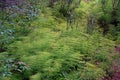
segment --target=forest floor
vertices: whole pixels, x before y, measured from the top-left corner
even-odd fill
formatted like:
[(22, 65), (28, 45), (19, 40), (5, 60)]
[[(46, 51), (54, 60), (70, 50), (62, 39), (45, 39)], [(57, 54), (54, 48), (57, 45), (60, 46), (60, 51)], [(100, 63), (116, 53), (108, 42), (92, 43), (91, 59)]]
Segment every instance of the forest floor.
[(110, 69), (111, 67), (112, 72), (111, 74), (109, 69), (108, 72), (107, 76), (102, 79), (105, 80), (120, 80), (120, 45), (118, 45), (115, 49), (115, 51), (114, 49), (111, 55), (112, 59), (113, 57), (112, 63)]
[(112, 64), (112, 67), (114, 71), (113, 75), (112, 80), (120, 80), (120, 46), (118, 46), (117, 48), (116, 46), (115, 53), (112, 54), (115, 54), (115, 58), (116, 57)]

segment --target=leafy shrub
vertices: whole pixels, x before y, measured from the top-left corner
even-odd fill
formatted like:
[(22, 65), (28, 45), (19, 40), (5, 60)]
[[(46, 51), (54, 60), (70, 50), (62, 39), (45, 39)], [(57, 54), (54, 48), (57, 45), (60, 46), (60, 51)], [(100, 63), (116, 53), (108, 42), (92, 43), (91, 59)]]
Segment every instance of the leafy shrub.
[(4, 77), (8, 77), (12, 75), (13, 73), (14, 71), (14, 73), (17, 72), (23, 73), (25, 70), (28, 70), (28, 68), (25, 63), (21, 61), (17, 61), (15, 62), (14, 60), (10, 59), (6, 59), (6, 60), (3, 67), (3, 73), (2, 73)]
[[(22, 35), (27, 35), (30, 30), (30, 22), (36, 18), (38, 13), (39, 13), (38, 7), (37, 6), (35, 2), (33, 1), (34, 2), (30, 1), (32, 2), (28, 1), (24, 1), (21, 5), (17, 5), (10, 3), (12, 5), (8, 5), (4, 7), (2, 12), (0, 14), (1, 15), (3, 16), (0, 16), (0, 52), (7, 50), (7, 46), (12, 42), (13, 42), (15, 37), (16, 39), (18, 35), (22, 33)], [(16, 3), (18, 2), (14, 1), (12, 2)], [(4, 4), (6, 5), (5, 2)], [(2, 2), (1, 4), (3, 4)]]
[(14, 30), (10, 28), (5, 27), (7, 26), (0, 25), (0, 39), (1, 37), (0, 42), (0, 52), (2, 52), (6, 50), (8, 45), (12, 42), (13, 42), (14, 38)]

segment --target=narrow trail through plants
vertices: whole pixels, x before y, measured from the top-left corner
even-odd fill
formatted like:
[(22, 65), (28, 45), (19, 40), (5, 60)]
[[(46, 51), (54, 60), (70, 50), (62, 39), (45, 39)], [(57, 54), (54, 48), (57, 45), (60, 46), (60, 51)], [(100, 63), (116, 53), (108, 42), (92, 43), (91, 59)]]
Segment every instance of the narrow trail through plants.
[(112, 63), (110, 68), (111, 69), (107, 71), (113, 70), (112, 71), (112, 73), (109, 72), (107, 75), (108, 76), (106, 76), (101, 80), (120, 80), (120, 45), (117, 45), (113, 51), (111, 55), (113, 56), (111, 56), (113, 59)]

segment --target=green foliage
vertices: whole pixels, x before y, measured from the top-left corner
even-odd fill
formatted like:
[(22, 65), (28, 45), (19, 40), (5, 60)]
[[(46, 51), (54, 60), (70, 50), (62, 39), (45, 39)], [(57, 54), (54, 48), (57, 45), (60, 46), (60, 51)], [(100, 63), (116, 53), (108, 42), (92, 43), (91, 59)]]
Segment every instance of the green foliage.
[(31, 28), (29, 27), (31, 27), (30, 22), (34, 20), (34, 18), (35, 20), (39, 12), (37, 5), (34, 1), (28, 2), (24, 1), (24, 4), (20, 5), (8, 5), (7, 7), (3, 7), (3, 10), (0, 9), (0, 15), (3, 15), (1, 16), (0, 17), (0, 52), (6, 51), (7, 50), (7, 46), (11, 43), (16, 39), (18, 35), (22, 34), (23, 35), (27, 35), (30, 31)]
[(55, 14), (55, 16), (59, 17), (59, 16), (63, 17), (67, 17), (68, 15), (68, 11), (76, 9), (78, 6), (79, 8), (80, 2), (80, 0), (69, 0), (63, 1), (65, 0), (61, 0), (57, 1), (53, 8), (54, 12), (53, 10), (53, 14)]
[[(10, 53), (24, 62), (28, 65), (29, 65), (30, 69), (29, 71), (24, 73), (24, 76), (26, 76), (32, 80), (36, 80), (38, 79), (45, 80), (49, 79), (50, 80), (59, 80), (68, 79), (66, 80), (74, 79), (78, 80), (91, 79), (100, 79), (103, 75), (104, 77), (104, 70), (108, 68), (104, 66), (108, 66), (109, 60), (109, 49), (111, 49), (114, 44), (115, 43), (111, 41), (104, 38), (98, 33), (97, 32), (94, 34), (90, 36), (90, 35), (83, 33), (78, 30), (70, 31), (63, 31), (65, 30), (55, 31), (51, 28), (56, 26), (53, 25), (58, 25), (57, 21), (52, 24), (50, 23), (56, 20), (53, 19), (55, 18), (49, 17), (47, 18), (48, 22), (47, 24), (44, 24), (44, 20), (43, 22), (41, 21), (45, 18), (42, 16), (37, 20), (30, 25), (34, 25), (35, 27), (32, 33), (31, 33), (26, 37), (21, 37), (22, 40), (17, 41), (10, 45), (9, 48)], [(99, 66), (95, 64), (98, 62), (102, 63)], [(48, 23), (49, 25), (49, 26), (47, 25)]]
[(1, 78), (3, 75), (3, 79), (4, 77), (8, 78), (6, 77), (11, 77), (12, 74), (13, 76), (13, 73), (19, 74), (17, 73), (23, 73), (27, 70), (29, 69), (27, 65), (23, 62), (19, 61), (16, 61), (12, 59), (7, 59), (3, 58), (6, 60), (4, 62), (1, 58), (2, 63), (1, 66), (2, 66), (0, 70), (2, 75)]
[(14, 33), (13, 35), (14, 31), (10, 28), (5, 27), (7, 26), (0, 25), (0, 52), (5, 51), (7, 47), (14, 39)]
[[(114, 1), (109, 0), (105, 2), (104, 6), (102, 6), (102, 8), (103, 9), (100, 11), (104, 13), (100, 14), (100, 17), (98, 19), (99, 24), (103, 29), (104, 32), (112, 35), (108, 37), (110, 38), (108, 39), (111, 39), (111, 36), (114, 40), (118, 40), (116, 39), (120, 36), (117, 36), (120, 34), (119, 31), (120, 33), (119, 29), (120, 31), (119, 26), (120, 22), (119, 21), (119, 17), (120, 15), (119, 14), (120, 10), (118, 9), (120, 6), (120, 2), (118, 1), (112, 0)], [(104, 24), (103, 22), (104, 20)]]
[(41, 77), (40, 79), (41, 74), (39, 73), (36, 74), (31, 76), (30, 79), (31, 80), (41, 80)]
[[(91, 35), (85, 33), (87, 22), (87, 17), (91, 14), (95, 15), (99, 21), (105, 20), (105, 23), (108, 24), (111, 22), (111, 16), (109, 13), (110, 10), (106, 10), (109, 8), (105, 8), (106, 14), (102, 10), (99, 5), (98, 8), (95, 1), (93, 1), (88, 3), (83, 1), (81, 3), (75, 10), (75, 13), (78, 15), (79, 29), (75, 30), (65, 30), (66, 24), (65, 25), (65, 20), (63, 20), (65, 14), (66, 16), (66, 11), (74, 7), (77, 0), (73, 1), (73, 2), (69, 7), (65, 6), (69, 4), (59, 4), (59, 1), (55, 4), (53, 8), (51, 8), (47, 7), (48, 3), (48, 1), (44, 1), (40, 0), (42, 2), (37, 4), (41, 4), (43, 3), (45, 5), (39, 5), (31, 7), (29, 7), (29, 9), (38, 8), (40, 8), (42, 12), (40, 16), (35, 16), (38, 18), (32, 18), (32, 13), (24, 15), (20, 14), (14, 18), (11, 14), (10, 19), (15, 24), (9, 24), (12, 22), (7, 22), (6, 20), (5, 26), (8, 26), (7, 29), (0, 28), (0, 38), (3, 37), (0, 40), (5, 40), (2, 42), (8, 42), (11, 44), (3, 45), (8, 48), (6, 52), (0, 53), (0, 72), (4, 72), (2, 73), (6, 76), (2, 76), (0, 74), (0, 79), (7, 80), (61, 80), (99, 80), (105, 75), (105, 71), (107, 68), (108, 70), (111, 63), (110, 56), (110, 51), (115, 48), (114, 47), (115, 45), (114, 41), (112, 41), (103, 37), (99, 30), (95, 30)], [(10, 42), (13, 41), (8, 37), (12, 35), (14, 31), (11, 32), (11, 27), (9, 27), (13, 25), (15, 32), (14, 36), (21, 36), (14, 40), (14, 42)], [(116, 30), (113, 25), (110, 30), (111, 33), (114, 33)], [(31, 5), (32, 3), (37, 3), (32, 0), (30, 0)], [(62, 14), (58, 11), (63, 10)], [(31, 30), (32, 31), (28, 34), (29, 30)], [(119, 37), (117, 37), (118, 41), (119, 43)], [(61, 8), (62, 5), (65, 8)], [(0, 47), (1, 45), (3, 43), (0, 43)], [(8, 58), (9, 56), (10, 60), (6, 58)], [(62, 16), (63, 18), (59, 18)], [(84, 25), (80, 24), (83, 23)], [(84, 19), (82, 20), (79, 19)], [(8, 30), (6, 31), (3, 30)], [(27, 35), (25, 36), (22, 35)]]

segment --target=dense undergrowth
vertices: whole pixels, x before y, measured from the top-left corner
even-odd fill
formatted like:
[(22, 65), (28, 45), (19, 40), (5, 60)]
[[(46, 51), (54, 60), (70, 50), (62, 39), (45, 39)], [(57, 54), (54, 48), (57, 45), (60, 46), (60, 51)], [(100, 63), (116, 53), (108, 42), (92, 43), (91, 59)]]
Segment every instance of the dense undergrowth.
[[(10, 76), (11, 80), (21, 80), (29, 78), (31, 80), (65, 80), (63, 79), (72, 80), (88, 80), (86, 79), (93, 80), (100, 79), (101, 77), (105, 75), (105, 70), (109, 68), (110, 62), (109, 57), (110, 51), (112, 47), (115, 43), (111, 41), (102, 37), (101, 35), (96, 32), (95, 34), (91, 35), (86, 34), (82, 32), (79, 30), (70, 30), (68, 31), (64, 30), (65, 25), (63, 25), (64, 23), (59, 24), (51, 17), (47, 17), (47, 21), (43, 21), (45, 20), (43, 16), (40, 16), (40, 18), (31, 24), (34, 26), (34, 27), (32, 32), (27, 36), (19, 37), (19, 40), (16, 41), (10, 45), (9, 44), (8, 52), (1, 53), (1, 57), (3, 55), (12, 55), (8, 58), (14, 59), (16, 58), (24, 62), (28, 65), (30, 69), (27, 71), (19, 73), (13, 74), (12, 74), (11, 78)], [(59, 28), (63, 27), (63, 29)]]
[[(3, 46), (5, 46), (5, 51), (1, 51), (0, 56), (0, 80), (100, 80), (100, 79), (109, 74), (106, 74), (106, 70), (110, 70), (111, 60), (112, 60), (110, 56), (115, 45), (115, 41), (110, 40), (103, 36), (99, 28), (91, 33), (90, 34), (86, 33), (86, 23), (87, 21), (86, 16), (88, 16), (90, 10), (87, 10), (94, 5), (94, 3), (90, 3), (90, 4), (86, 6), (87, 3), (82, 3), (82, 5), (78, 7), (78, 11), (83, 16), (78, 16), (82, 19), (78, 19), (79, 23), (79, 25), (78, 29), (72, 29), (66, 30), (66, 24), (64, 16), (57, 12), (59, 8), (59, 6), (52, 9), (48, 7), (47, 6), (45, 11), (43, 7), (42, 7), (40, 16), (31, 21), (29, 21), (29, 24), (22, 22), (27, 25), (24, 25), (25, 29), (22, 30), (31, 30), (25, 35), (21, 35), (25, 33), (23, 32), (25, 31), (21, 31), (20, 32), (21, 28), (17, 23), (17, 28), (15, 27), (16, 34), (14, 34), (15, 39), (12, 39), (13, 41)], [(12, 31), (11, 33), (6, 33), (7, 38), (1, 38), (9, 40), (7, 36), (12, 35)], [(61, 18), (57, 16), (61, 16), (63, 18)], [(56, 15), (55, 13), (56, 10)], [(19, 30), (18, 32), (16, 31)], [(9, 28), (8, 31), (9, 32)]]

